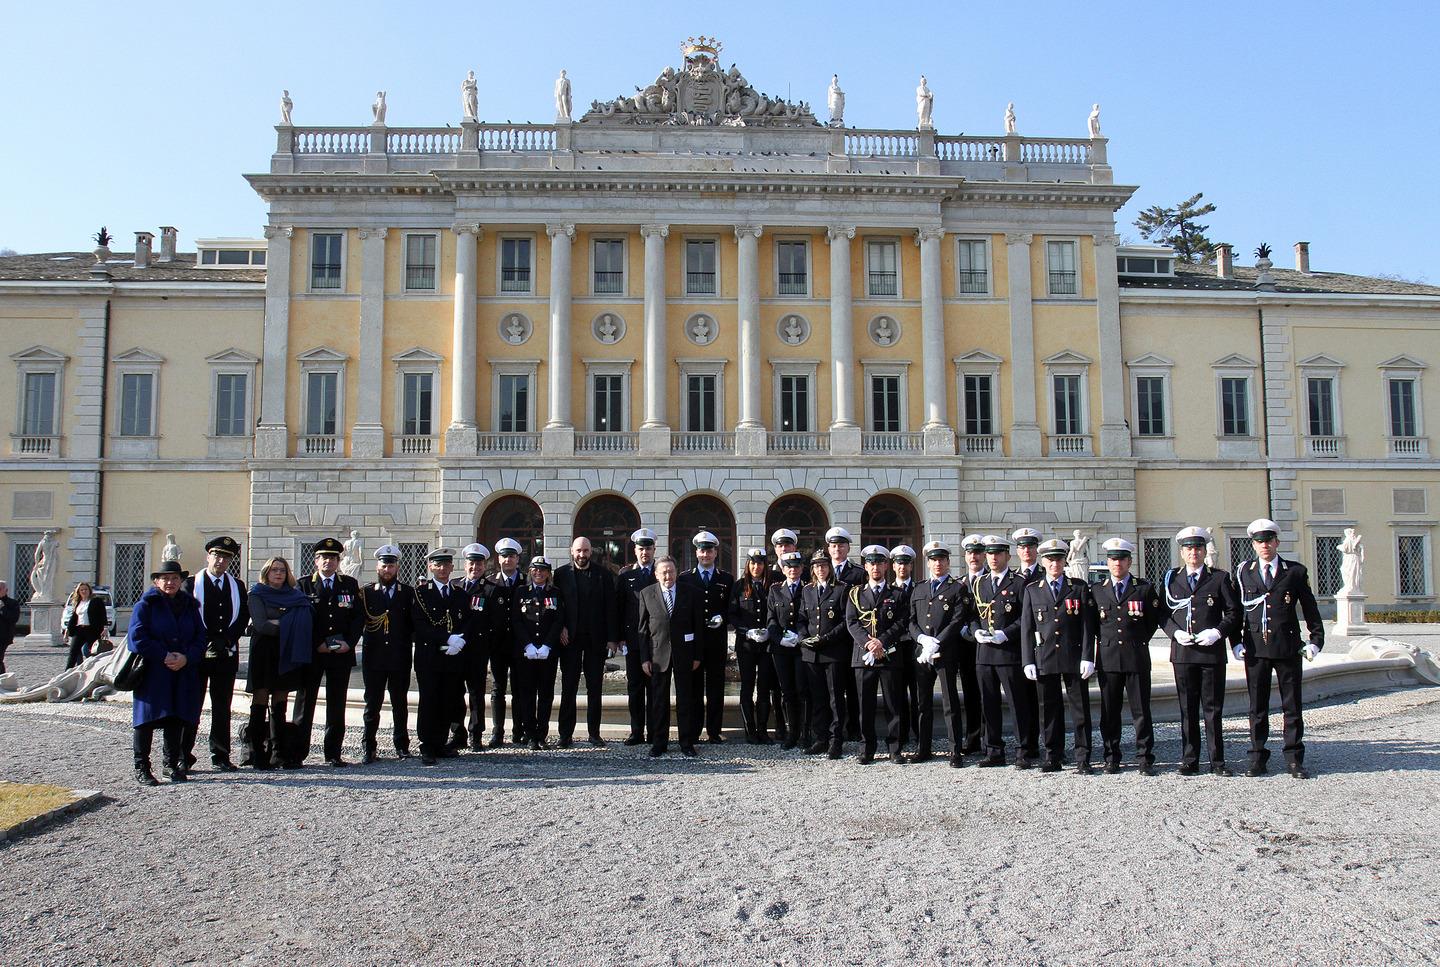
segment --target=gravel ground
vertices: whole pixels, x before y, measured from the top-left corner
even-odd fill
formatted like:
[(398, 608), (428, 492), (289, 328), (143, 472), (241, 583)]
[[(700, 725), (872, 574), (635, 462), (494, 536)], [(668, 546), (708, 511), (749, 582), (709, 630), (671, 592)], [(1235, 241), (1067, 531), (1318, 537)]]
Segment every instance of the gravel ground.
[[(886, 763), (831, 762), (739, 743), (702, 747), (699, 760), (655, 759), (617, 745), (533, 754), (507, 749), (467, 755), (432, 769), (387, 758), (373, 767), (216, 775), (201, 770), (187, 786), (141, 789), (131, 778), (127, 703), (0, 706), (0, 778), (101, 788), (105, 804), (0, 849), (0, 938), (8, 963), (342, 963), (661, 964), (978, 962), (1069, 963), (1440, 963), (1440, 689), (1410, 689), (1335, 702), (1306, 715), (1313, 780), (1179, 777), (1177, 727), (1156, 728), (1162, 775), (1105, 777)], [(1243, 720), (1226, 721), (1232, 762), (1243, 759)], [(358, 757), (358, 732), (351, 729), (346, 757)]]

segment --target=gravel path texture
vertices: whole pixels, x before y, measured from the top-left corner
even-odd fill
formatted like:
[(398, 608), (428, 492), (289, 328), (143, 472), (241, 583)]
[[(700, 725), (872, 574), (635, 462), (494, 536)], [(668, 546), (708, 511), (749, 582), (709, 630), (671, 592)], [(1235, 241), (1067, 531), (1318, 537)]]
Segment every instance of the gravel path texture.
[[(1307, 713), (1309, 781), (1179, 776), (1177, 727), (1157, 726), (1159, 777), (1058, 774), (856, 761), (854, 743), (839, 763), (736, 742), (702, 746), (699, 759), (648, 759), (642, 749), (486, 750), (424, 769), (414, 759), (340, 770), (317, 766), (289, 773), (197, 773), (188, 785), (141, 789), (131, 778), (128, 703), (0, 706), (0, 778), (102, 789), (105, 803), (0, 849), (0, 936), (6, 964), (135, 963), (859, 964), (864, 963), (1440, 963), (1440, 689), (1408, 689), (1316, 706)], [(1243, 764), (1243, 717), (1226, 722), (1231, 764)], [(358, 759), (358, 715), (353, 715), (345, 755)]]

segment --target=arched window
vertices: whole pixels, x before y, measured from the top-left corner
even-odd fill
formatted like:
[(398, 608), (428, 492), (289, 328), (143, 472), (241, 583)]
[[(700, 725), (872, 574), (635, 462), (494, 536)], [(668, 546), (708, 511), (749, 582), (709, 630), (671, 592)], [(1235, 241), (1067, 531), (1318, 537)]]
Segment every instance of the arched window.
[(880, 494), (871, 498), (864, 507), (861, 517), (861, 547), (873, 544), (878, 544), (890, 549), (900, 544), (908, 544), (919, 553), (923, 543), (920, 515), (911, 502), (903, 497), (893, 494)]
[[(503, 538), (510, 538), (519, 543), (522, 549), (520, 565), (522, 570), (527, 568), (532, 557), (544, 554), (544, 540), (543, 536), (544, 518), (539, 505), (529, 498), (519, 495), (508, 495), (493, 502), (483, 513), (477, 533), (477, 540), (487, 546), (494, 553), (496, 543)], [(552, 565), (557, 566), (560, 562), (552, 561)], [(497, 566), (492, 563), (491, 570)]]
[(640, 514), (628, 500), (614, 495), (600, 495), (586, 502), (576, 514), (573, 527), (574, 537), (585, 537), (592, 543), (592, 564), (618, 570), (632, 558), (630, 536), (640, 525)]
[(829, 526), (828, 518), (820, 504), (812, 498), (801, 494), (790, 494), (777, 499), (769, 508), (766, 515), (766, 542), (777, 529), (788, 528), (796, 532), (800, 551), (808, 557), (813, 552), (824, 547), (824, 535)]
[(717, 567), (735, 573), (736, 524), (733, 514), (723, 500), (709, 495), (699, 494), (685, 498), (675, 505), (669, 519), (670, 553), (675, 557), (681, 572), (696, 565), (696, 561), (692, 539), (699, 530), (707, 530), (715, 534), (719, 541)]

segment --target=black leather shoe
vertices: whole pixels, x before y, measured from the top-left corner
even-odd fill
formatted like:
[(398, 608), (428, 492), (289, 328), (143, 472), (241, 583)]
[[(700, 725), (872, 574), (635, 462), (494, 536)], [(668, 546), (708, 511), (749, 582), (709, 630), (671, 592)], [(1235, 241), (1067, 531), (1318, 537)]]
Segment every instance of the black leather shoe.
[(718, 734), (709, 735), (706, 741), (710, 744), (722, 744), (727, 741), (723, 735), (724, 734)]
[(158, 786), (159, 782), (149, 767), (141, 768), (137, 767), (135, 771), (135, 776), (138, 784), (151, 787)]
[(187, 753), (184, 758), (184, 767), (187, 771), (193, 768), (197, 764), (198, 760), (193, 754)]
[(238, 771), (238, 767), (227, 758), (218, 759), (212, 760), (212, 767), (215, 771), (224, 772), (229, 772)]
[(980, 753), (982, 746), (978, 743), (966, 742), (960, 751), (965, 755), (972, 755)]
[(791, 750), (797, 748), (799, 744), (799, 740), (797, 736), (794, 739), (788, 738), (782, 743), (782, 750)]
[(1060, 771), (1061, 767), (1060, 762), (1053, 760), (1045, 760), (1040, 767), (1041, 773), (1055, 773)]
[(376, 753), (374, 750), (366, 749), (362, 757), (361, 764), (364, 765), (370, 765), (374, 764), (378, 761)]
[(591, 735), (588, 740), (590, 745), (599, 748), (605, 748), (607, 745), (606, 741), (598, 735)]
[(961, 768), (964, 764), (964, 758), (963, 754), (957, 752), (950, 755), (948, 760), (950, 768)]
[(1310, 778), (1309, 774), (1303, 766), (1299, 763), (1291, 763), (1288, 767), (1289, 774), (1292, 778), (1299, 779), (1306, 779)]
[(459, 754), (457, 750), (447, 745), (440, 750), (436, 755), (440, 758), (457, 758)]
[(828, 749), (828, 758), (831, 760), (838, 760), (842, 758), (843, 754), (843, 746), (840, 744), (832, 744)]
[(1268, 772), (1266, 764), (1262, 762), (1252, 762), (1249, 766), (1246, 772), (1247, 776), (1253, 778), (1263, 776)]
[(280, 767), (285, 770), (297, 770), (303, 768), (303, 762), (295, 760), (283, 760)]
[(503, 733), (493, 733), (488, 744), (491, 748), (502, 746), (505, 744), (505, 738)]
[(407, 748), (396, 748), (396, 754), (397, 758), (402, 759), (410, 758), (412, 755), (411, 751)]
[(1076, 768), (1077, 774), (1086, 775), (1093, 774), (1093, 769), (1091, 763), (1087, 760), (1082, 760), (1077, 763)]
[(645, 740), (642, 736), (632, 734), (626, 737), (623, 742), (623, 745), (629, 747), (643, 744)]
[(1006, 761), (1003, 755), (988, 755), (977, 764), (979, 768), (987, 768), (1002, 767), (1006, 765)]
[(476, 752), (483, 751), (486, 747), (482, 738), (472, 738), (469, 743), (469, 749)]
[(535, 751), (540, 751), (544, 746), (539, 739), (533, 739), (528, 743), (530, 750)]
[(765, 730), (757, 734), (756, 744), (766, 746), (775, 744), (775, 740)]
[(421, 764), (427, 766), (433, 766), (437, 764), (437, 760), (434, 756), (427, 753), (422, 753), (421, 758)]
[(1224, 762), (1212, 764), (1210, 771), (1212, 775), (1224, 777), (1232, 777), (1233, 773)]
[(667, 750), (663, 747), (652, 746), (649, 751), (649, 756), (653, 758), (658, 758), (664, 755)]
[(923, 763), (933, 759), (933, 753), (928, 750), (922, 750), (917, 752), (912, 756), (910, 761), (917, 763)]
[(829, 748), (829, 743), (825, 742), (816, 742), (805, 749), (806, 755), (817, 755), (826, 753)]
[(858, 760), (861, 765), (866, 765), (871, 764), (874, 760), (874, 751), (869, 749), (863, 749)]
[[(1158, 775), (1152, 763), (1142, 763), (1139, 768), (1138, 771), (1141, 776), (1152, 777)], [(1117, 764), (1116, 771), (1119, 771)]]
[(573, 743), (572, 737), (568, 736), (563, 736), (558, 739), (558, 748), (566, 749), (571, 747)]
[(899, 751), (890, 753), (889, 761), (895, 765), (904, 765), (908, 763), (909, 759), (903, 751)]
[(1178, 774), (1184, 776), (1194, 776), (1198, 774), (1198, 766), (1193, 764), (1183, 765), (1178, 769)]
[(683, 755), (688, 758), (693, 758), (698, 756), (698, 753), (694, 746), (695, 745), (687, 744), (680, 747)]
[(1022, 757), (1016, 760), (1015, 767), (1018, 770), (1029, 770), (1035, 766), (1035, 761), (1027, 757)]
[[(1121, 773), (1121, 768), (1119, 763), (1114, 761), (1107, 761), (1104, 767), (1104, 772), (1108, 775), (1115, 775)], [(1142, 772), (1144, 767), (1142, 765)]]
[(326, 759), (327, 764), (334, 768), (341, 768), (349, 766), (351, 764), (340, 757), (336, 755), (336, 757)]

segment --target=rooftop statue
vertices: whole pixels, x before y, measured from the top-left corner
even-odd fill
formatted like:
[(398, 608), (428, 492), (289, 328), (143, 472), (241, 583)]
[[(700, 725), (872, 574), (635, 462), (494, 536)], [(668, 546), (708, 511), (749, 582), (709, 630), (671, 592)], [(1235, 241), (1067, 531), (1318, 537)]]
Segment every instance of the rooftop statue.
[(1017, 121), (1014, 106), (1014, 101), (1008, 103), (1004, 118), (1004, 126), (1006, 135), (1013, 135), (1017, 133)]
[(381, 125), (385, 123), (386, 110), (387, 108), (385, 91), (378, 91), (372, 107), (373, 123), (377, 125)]
[(462, 82), (462, 104), (464, 120), (478, 120), (478, 86), (473, 69)]
[(933, 130), (933, 112), (934, 94), (928, 86), (926, 76), (922, 74), (916, 92), (917, 126), (919, 130)]
[(827, 96), (827, 102), (830, 118), (830, 127), (842, 127), (845, 102), (845, 95), (838, 83), (838, 74), (832, 74), (832, 79), (829, 86)]
[(1100, 123), (1100, 105), (1095, 103), (1089, 116), (1088, 121), (1088, 131), (1090, 139), (1096, 139), (1102, 137)]
[(564, 69), (562, 69), (554, 85), (554, 94), (556, 110), (556, 121), (570, 122), (572, 113), (572, 103), (571, 84)]
[(293, 102), (289, 95), (288, 90), (283, 90), (280, 104), (281, 116), (281, 123), (288, 126), (292, 124), (292, 118)]

